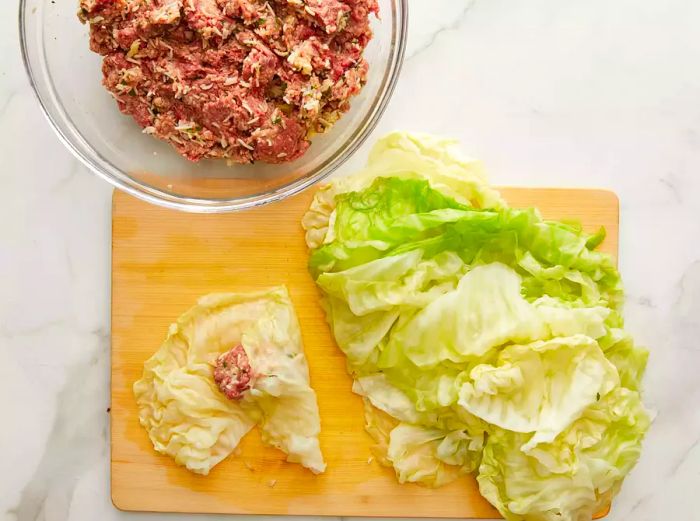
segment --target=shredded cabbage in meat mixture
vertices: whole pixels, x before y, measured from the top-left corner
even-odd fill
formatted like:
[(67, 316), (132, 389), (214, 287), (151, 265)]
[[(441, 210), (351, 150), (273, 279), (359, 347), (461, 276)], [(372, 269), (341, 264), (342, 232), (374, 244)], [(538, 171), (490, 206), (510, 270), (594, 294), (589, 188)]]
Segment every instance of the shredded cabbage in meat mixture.
[(146, 133), (167, 141), (188, 159), (223, 158), (236, 163), (266, 162), (281, 163), (297, 159), (307, 151), (312, 134), (327, 131), (349, 108), (351, 98), (359, 93), (366, 81), (368, 67), (363, 52), (371, 37), (370, 15), (379, 13), (375, 0), (81, 0), (79, 18), (90, 25), (90, 48), (103, 56), (104, 84), (116, 100), (122, 112), (133, 117)]

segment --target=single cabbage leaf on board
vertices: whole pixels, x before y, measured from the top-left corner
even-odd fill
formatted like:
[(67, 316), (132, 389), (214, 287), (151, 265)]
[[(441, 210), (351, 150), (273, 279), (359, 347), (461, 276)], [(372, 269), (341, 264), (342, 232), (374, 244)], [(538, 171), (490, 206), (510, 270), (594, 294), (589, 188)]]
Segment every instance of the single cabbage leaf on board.
[(509, 208), (496, 190), (489, 186), (477, 162), (458, 158), (451, 141), (430, 136), (393, 133), (380, 140), (371, 151), (367, 166), (356, 175), (332, 181), (320, 189), (303, 221), (310, 253), (309, 270), (322, 293), (322, 303), (338, 346), (347, 355), (348, 369), (355, 379), (353, 390), (364, 398), (366, 427), (375, 442), (373, 452), (381, 463), (393, 467), (400, 482), (414, 482), (435, 488), (473, 471), (483, 494), (510, 521), (586, 520), (608, 503), (637, 459), (649, 419), (638, 394), (648, 355), (625, 331), (620, 309), (624, 298), (620, 276), (610, 256), (594, 250), (605, 237), (604, 229), (590, 236), (575, 224), (544, 220), (536, 209)]
[[(299, 463), (317, 473), (326, 470), (319, 444), (320, 420), (315, 392), (310, 388), (308, 367), (303, 349), (299, 324), (286, 288), (278, 287), (266, 291), (251, 293), (227, 293), (207, 295), (171, 325), (166, 339), (157, 352), (145, 362), (143, 376), (133, 387), (139, 410), (140, 423), (146, 429), (155, 449), (174, 458), (177, 463), (196, 473), (208, 475), (210, 469), (232, 453), (244, 435), (255, 425), (259, 424), (263, 441), (285, 452), (289, 461)], [(230, 400), (219, 389), (213, 377), (214, 366), (218, 357), (238, 345), (243, 346), (256, 376), (253, 386), (238, 400)]]

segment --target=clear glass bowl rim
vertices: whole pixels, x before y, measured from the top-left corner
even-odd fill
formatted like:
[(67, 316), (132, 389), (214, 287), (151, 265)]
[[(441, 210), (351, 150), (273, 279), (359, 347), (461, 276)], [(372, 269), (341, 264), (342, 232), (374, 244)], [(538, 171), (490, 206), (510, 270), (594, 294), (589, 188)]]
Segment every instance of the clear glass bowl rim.
[[(377, 124), (389, 103), (399, 77), (405, 54), (408, 26), (408, 0), (393, 0), (395, 9), (392, 15), (392, 35), (389, 64), (385, 71), (380, 95), (375, 98), (361, 123), (354, 131), (339, 152), (312, 174), (308, 174), (267, 192), (233, 199), (199, 198), (183, 197), (168, 193), (138, 181), (98, 156), (88, 157), (72, 140), (63, 129), (61, 123), (65, 124), (72, 133), (84, 142), (80, 132), (66, 116), (62, 122), (57, 121), (40, 92), (32, 65), (30, 61), (25, 26), (27, 0), (20, 0), (18, 17), (20, 44), (24, 67), (34, 94), (45, 117), (63, 145), (84, 165), (96, 175), (117, 188), (144, 201), (167, 208), (196, 213), (221, 213), (248, 209), (288, 198), (325, 179), (346, 161), (365, 141)], [(85, 141), (84, 146), (91, 148)]]

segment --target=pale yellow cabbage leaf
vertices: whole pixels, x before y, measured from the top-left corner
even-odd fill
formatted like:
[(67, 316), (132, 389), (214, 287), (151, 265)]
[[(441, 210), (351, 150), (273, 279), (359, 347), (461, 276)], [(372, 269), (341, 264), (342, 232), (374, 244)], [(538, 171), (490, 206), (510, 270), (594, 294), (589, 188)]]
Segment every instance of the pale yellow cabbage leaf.
[[(171, 325), (168, 336), (157, 352), (145, 363), (143, 375), (133, 386), (139, 410), (140, 423), (147, 431), (155, 449), (174, 458), (177, 463), (196, 473), (204, 474), (234, 451), (243, 436), (256, 424), (260, 425), (263, 441), (286, 452), (290, 461), (299, 463), (317, 473), (326, 470), (319, 444), (320, 420), (315, 393), (310, 386), (308, 368), (303, 349), (299, 324), (286, 288), (278, 287), (267, 291), (252, 293), (232, 293), (207, 295)], [(220, 392), (213, 378), (213, 370), (217, 356), (238, 345), (243, 345), (257, 377), (254, 384), (241, 401), (232, 401)]]

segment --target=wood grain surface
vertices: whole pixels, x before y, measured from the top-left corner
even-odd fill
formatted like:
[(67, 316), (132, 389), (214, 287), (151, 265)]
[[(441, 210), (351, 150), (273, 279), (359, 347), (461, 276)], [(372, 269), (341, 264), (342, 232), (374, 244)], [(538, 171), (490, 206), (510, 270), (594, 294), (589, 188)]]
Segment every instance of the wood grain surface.
[[(363, 429), (362, 399), (352, 393), (343, 355), (335, 346), (318, 303), (318, 293), (306, 270), (307, 252), (299, 222), (312, 196), (311, 190), (287, 201), (241, 213), (213, 215), (179, 213), (152, 206), (117, 191), (113, 200), (111, 498), (118, 509), (136, 511), (356, 516), (495, 518), (498, 514), (480, 495), (474, 479), (470, 476), (437, 490), (397, 483), (392, 469), (385, 468), (370, 459), (370, 440)], [(321, 446), (328, 465), (327, 472), (317, 477), (298, 465), (285, 463), (283, 453), (262, 445), (256, 429), (247, 435), (235, 453), (212, 470), (208, 477), (195, 475), (155, 452), (144, 430), (139, 425), (131, 384), (141, 376), (143, 362), (160, 346), (172, 321), (194, 304), (198, 297), (211, 292), (253, 290), (286, 283), (298, 313), (311, 374), (311, 383), (317, 392), (322, 421)], [(503, 194), (512, 206), (538, 206), (546, 218), (580, 220), (590, 232), (604, 225), (609, 233), (601, 249), (616, 255), (618, 240), (618, 200), (612, 192), (597, 190), (503, 188)]]

